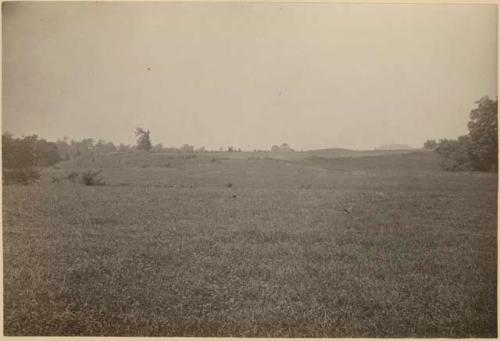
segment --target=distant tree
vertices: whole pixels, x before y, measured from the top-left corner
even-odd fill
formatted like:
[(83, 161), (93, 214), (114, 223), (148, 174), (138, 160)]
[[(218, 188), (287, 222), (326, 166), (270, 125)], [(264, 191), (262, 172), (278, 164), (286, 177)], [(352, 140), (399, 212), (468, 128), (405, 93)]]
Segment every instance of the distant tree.
[(94, 148), (98, 150), (103, 148), (106, 144), (106, 141), (102, 139), (99, 139), (95, 145)]
[(151, 141), (150, 138), (150, 132), (149, 130), (145, 130), (141, 128), (136, 128), (136, 130), (135, 134), (137, 138), (137, 149), (141, 150), (150, 151), (152, 147)]
[(498, 166), (498, 122), (497, 100), (492, 100), (487, 97), (484, 97), (477, 101), (478, 107), (470, 112), (470, 120), (468, 124), (471, 147), (471, 152), (470, 156), (473, 168), (477, 170), (488, 171), (492, 170), (497, 172)]
[(202, 153), (206, 152), (206, 148), (203, 146), (199, 147), (196, 151)]
[(131, 146), (129, 145), (125, 145), (127, 144), (120, 143), (117, 149), (118, 149), (119, 152), (126, 152), (131, 151)]
[(14, 138), (12, 134), (8, 133), (2, 133), (3, 183), (15, 183), (28, 184), (37, 180), (40, 176), (38, 170), (39, 167), (50, 166), (60, 161), (60, 156), (56, 144), (43, 139), (39, 139), (37, 135), (26, 136), (21, 138)]
[(188, 144), (184, 144), (181, 148), (181, 152), (183, 152), (190, 153), (194, 151), (194, 146)]
[(49, 166), (55, 164), (61, 160), (56, 144), (52, 142), (48, 142), (44, 139), (39, 139), (37, 135), (25, 136), (22, 138), (14, 138), (12, 134), (8, 133), (4, 133), (2, 136), (3, 147), (2, 145), (3, 162), (4, 168), (18, 168), (41, 167)]
[(152, 151), (155, 152), (162, 152), (163, 150), (163, 145), (160, 143), (156, 144), (156, 145), (152, 147)]
[(115, 152), (117, 151), (117, 147), (115, 146), (113, 142), (108, 142), (105, 147), (106, 152)]
[(438, 146), (438, 143), (434, 140), (428, 140), (424, 142), (424, 149), (433, 150)]
[(57, 145), (53, 142), (48, 142), (44, 139), (37, 139), (35, 135), (31, 142), (33, 145), (33, 149), (35, 153), (36, 161), (36, 165), (42, 167), (50, 166), (55, 164), (59, 162), (62, 158), (58, 152)]
[(81, 153), (80, 152), (78, 149), (78, 142), (72, 139), (69, 144), (69, 146), (70, 156), (73, 157), (77, 156)]
[(94, 139), (92, 138), (85, 138), (79, 143), (80, 149), (82, 152), (86, 152), (91, 151), (94, 147)]
[(72, 157), (90, 153), (94, 150), (94, 139), (92, 138), (85, 138), (80, 141), (71, 140), (69, 145), (70, 153)]
[(230, 152), (234, 152), (234, 147), (232, 146), (228, 146), (227, 151)]
[(12, 134), (8, 132), (2, 133), (2, 165), (4, 169), (12, 169), (31, 168), (36, 165), (36, 154), (32, 144), (28, 139), (22, 139), (14, 138)]
[(67, 142), (68, 138), (66, 136), (62, 139), (64, 140), (57, 140), (55, 143), (57, 150), (59, 155), (62, 160), (69, 160), (71, 156), (71, 147)]
[(290, 152), (294, 150), (286, 143), (282, 143), (280, 146), (274, 145), (272, 146), (271, 151), (274, 152)]
[[(484, 97), (477, 101), (478, 107), (471, 111), (468, 125), (469, 131), (468, 135), (461, 136), (456, 140), (443, 139), (439, 141), (434, 149), (436, 153), (440, 155), (442, 168), (446, 170), (465, 170), (494, 171), (498, 171), (498, 137), (497, 120), (498, 116), (497, 107), (497, 100), (492, 100), (487, 97)], [(428, 140), (424, 146), (429, 145)]]
[(455, 140), (443, 139), (439, 141), (438, 145), (435, 149), (435, 152), (441, 156), (441, 166), (444, 170), (453, 171), (458, 171), (471, 170), (472, 166), (470, 156), (471, 145), (470, 142), (470, 136), (464, 135)]
[(279, 148), (280, 148), (280, 151), (285, 151), (290, 152), (288, 151), (293, 151), (293, 149), (286, 143), (282, 143)]

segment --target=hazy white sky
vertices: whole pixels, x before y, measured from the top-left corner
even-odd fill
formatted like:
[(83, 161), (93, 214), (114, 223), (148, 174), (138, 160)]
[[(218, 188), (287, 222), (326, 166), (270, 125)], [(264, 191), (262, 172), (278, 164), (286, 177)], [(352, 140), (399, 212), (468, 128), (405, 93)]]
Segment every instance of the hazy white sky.
[(138, 126), (150, 129), (153, 142), (177, 147), (185, 143), (212, 148), (231, 145), (245, 149), (267, 148), (286, 141), (295, 149), (334, 147), (369, 149), (382, 144), (399, 143), (420, 146), (428, 138), (454, 137), (467, 132), (468, 115), (476, 100), (485, 95), (497, 97), (497, 10), (495, 5), (269, 4), (209, 3), (23, 3), (3, 3), (3, 129), (18, 135), (35, 133), (51, 140), (67, 136), (71, 138), (95, 137), (115, 142), (135, 143), (134, 130)]

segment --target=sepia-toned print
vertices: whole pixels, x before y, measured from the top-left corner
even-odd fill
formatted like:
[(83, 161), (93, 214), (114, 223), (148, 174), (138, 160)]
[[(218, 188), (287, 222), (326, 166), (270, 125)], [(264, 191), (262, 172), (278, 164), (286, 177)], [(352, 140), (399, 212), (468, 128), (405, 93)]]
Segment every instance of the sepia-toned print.
[(6, 2), (2, 4), (3, 70), (2, 143), (3, 333), (7, 336), (113, 336), (319, 338), (497, 338), (497, 184), (498, 171), (497, 94), (497, 5), (480, 4), (436, 4), (189, 2)]

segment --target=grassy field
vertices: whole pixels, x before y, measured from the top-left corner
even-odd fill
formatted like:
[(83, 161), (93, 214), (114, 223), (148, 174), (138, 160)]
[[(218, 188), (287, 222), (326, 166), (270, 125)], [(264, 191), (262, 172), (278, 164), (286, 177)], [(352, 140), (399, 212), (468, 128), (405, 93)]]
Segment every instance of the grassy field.
[[(29, 186), (12, 185), (3, 187), (4, 306), (4, 333), (8, 335), (109, 335), (287, 337), (495, 337), (497, 333), (497, 174), (475, 173), (450, 173), (441, 171), (433, 152), (356, 152), (329, 150), (316, 153), (226, 153), (178, 154), (118, 153), (70, 160), (44, 171), (40, 183)], [(102, 169), (106, 186), (90, 187), (63, 180), (67, 173), (89, 169)]]

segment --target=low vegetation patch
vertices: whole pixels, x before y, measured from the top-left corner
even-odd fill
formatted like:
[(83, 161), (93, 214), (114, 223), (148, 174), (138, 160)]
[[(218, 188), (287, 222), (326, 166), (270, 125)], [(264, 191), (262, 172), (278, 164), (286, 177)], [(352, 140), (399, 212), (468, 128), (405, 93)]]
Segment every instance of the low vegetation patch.
[(102, 186), (106, 184), (102, 177), (100, 175), (102, 172), (102, 170), (95, 171), (89, 170), (88, 171), (78, 172), (73, 171), (69, 173), (66, 177), (66, 179), (73, 183), (77, 183), (82, 184), (86, 186)]
[(16, 184), (28, 185), (39, 181), (40, 177), (40, 173), (36, 169), (30, 168), (22, 168), (18, 169), (3, 169), (3, 184), (7, 185), (12, 184)]
[(102, 186), (106, 184), (100, 175), (102, 171), (98, 170), (99, 171), (87, 171), (82, 173), (80, 177), (80, 180), (83, 185), (90, 186)]

